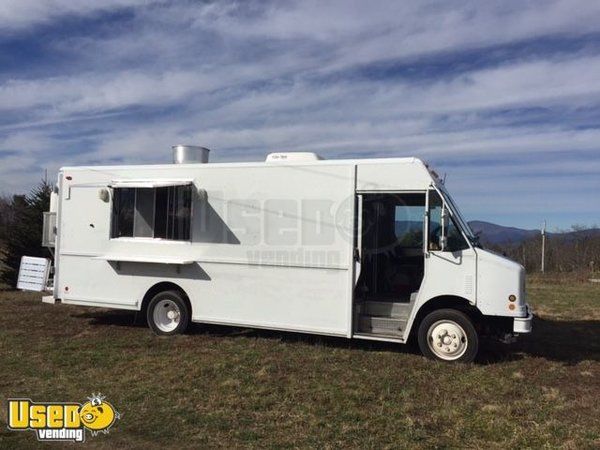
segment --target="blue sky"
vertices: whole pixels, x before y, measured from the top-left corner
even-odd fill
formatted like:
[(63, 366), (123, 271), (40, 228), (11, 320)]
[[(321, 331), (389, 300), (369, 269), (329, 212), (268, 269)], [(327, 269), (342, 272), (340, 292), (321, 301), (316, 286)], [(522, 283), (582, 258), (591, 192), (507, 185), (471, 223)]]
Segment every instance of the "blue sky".
[(269, 151), (315, 151), (328, 158), (394, 156), (418, 156), (430, 162), (439, 173), (447, 173), (447, 185), (468, 218), (534, 229), (546, 218), (551, 228), (567, 228), (573, 224), (600, 225), (600, 1), (360, 1), (198, 2), (194, 1), (88, 0), (0, 0), (0, 193), (27, 192), (47, 168), (52, 176), (60, 165), (167, 162), (174, 143), (192, 143), (210, 147), (212, 161), (261, 161)]

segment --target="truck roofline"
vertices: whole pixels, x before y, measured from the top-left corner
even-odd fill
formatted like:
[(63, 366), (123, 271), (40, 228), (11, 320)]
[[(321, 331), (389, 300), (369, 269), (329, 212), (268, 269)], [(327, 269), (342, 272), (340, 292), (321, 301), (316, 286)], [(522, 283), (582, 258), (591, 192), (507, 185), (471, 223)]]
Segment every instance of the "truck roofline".
[(388, 163), (389, 164), (419, 164), (427, 168), (427, 164), (421, 159), (414, 157), (399, 157), (395, 158), (379, 158), (357, 159), (336, 159), (312, 161), (282, 162), (267, 162), (263, 161), (251, 162), (226, 162), (182, 164), (148, 164), (104, 165), (92, 166), (88, 165), (84, 166), (63, 166), (58, 171), (95, 170), (128, 169), (164, 169), (176, 167), (213, 168), (257, 167), (306, 166), (324, 166), (347, 165), (364, 165)]

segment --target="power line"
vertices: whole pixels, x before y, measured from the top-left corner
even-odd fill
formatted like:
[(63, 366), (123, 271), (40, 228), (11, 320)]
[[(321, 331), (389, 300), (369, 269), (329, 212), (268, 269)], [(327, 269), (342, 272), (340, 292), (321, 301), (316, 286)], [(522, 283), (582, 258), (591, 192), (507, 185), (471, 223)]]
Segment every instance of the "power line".
[(544, 220), (543, 225), (541, 231), (542, 240), (541, 257), (541, 272), (544, 273), (545, 271), (545, 253), (546, 233), (546, 220)]

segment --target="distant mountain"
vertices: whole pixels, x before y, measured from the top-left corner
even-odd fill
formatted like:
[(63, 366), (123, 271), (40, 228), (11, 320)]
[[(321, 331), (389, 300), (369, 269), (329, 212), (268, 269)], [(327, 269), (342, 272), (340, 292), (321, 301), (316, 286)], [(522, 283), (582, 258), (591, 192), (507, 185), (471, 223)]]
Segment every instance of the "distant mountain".
[[(505, 246), (518, 245), (527, 240), (540, 236), (540, 230), (529, 230), (513, 227), (509, 227), (483, 221), (470, 221), (469, 224), (474, 233), (479, 235), (481, 244)], [(554, 239), (560, 239), (566, 241), (572, 241), (578, 239), (589, 237), (600, 237), (600, 228), (566, 232), (547, 232), (547, 236)], [(395, 226), (395, 232), (396, 236), (402, 236), (406, 234), (422, 233), (423, 222), (407, 220), (409, 221), (396, 221)]]
[(513, 227), (507, 227), (483, 221), (470, 221), (469, 224), (474, 233), (479, 234), (481, 242), (484, 243), (500, 245), (507, 244), (518, 244), (524, 241), (540, 234), (540, 230), (526, 230)]
[[(476, 234), (479, 233), (481, 242), (485, 244), (504, 245), (519, 244), (526, 240), (540, 235), (540, 230), (526, 230), (513, 227), (507, 227), (483, 221), (470, 221), (469, 225)], [(600, 229), (589, 229), (584, 230), (560, 233), (547, 233), (547, 236), (557, 238), (568, 240), (593, 236), (600, 236)]]

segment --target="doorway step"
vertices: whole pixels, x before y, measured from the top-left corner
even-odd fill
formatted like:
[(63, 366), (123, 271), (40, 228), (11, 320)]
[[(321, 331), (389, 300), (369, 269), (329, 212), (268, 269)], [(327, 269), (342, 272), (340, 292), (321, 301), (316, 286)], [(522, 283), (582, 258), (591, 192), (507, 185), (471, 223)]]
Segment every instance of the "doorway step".
[(416, 293), (412, 293), (410, 302), (366, 301), (358, 303), (358, 332), (362, 334), (367, 334), (381, 336), (403, 337), (405, 328), (416, 297)]

